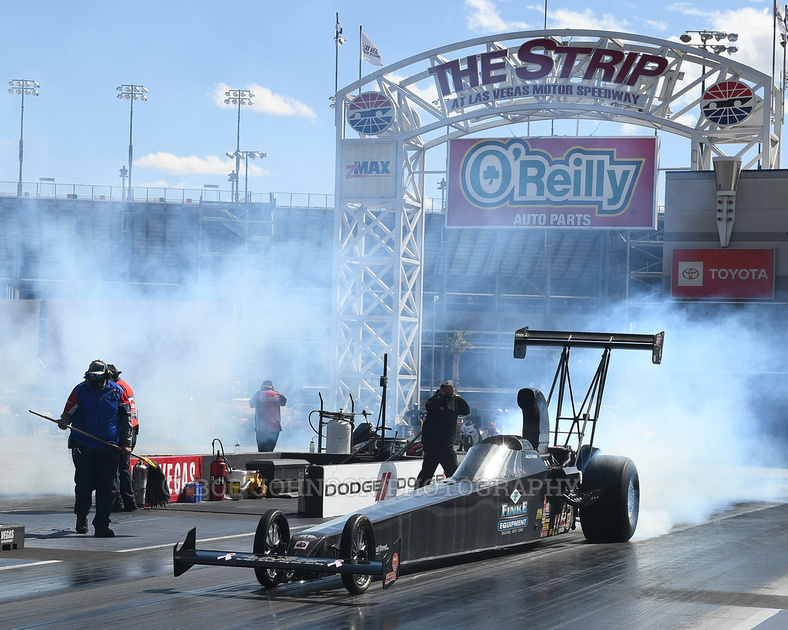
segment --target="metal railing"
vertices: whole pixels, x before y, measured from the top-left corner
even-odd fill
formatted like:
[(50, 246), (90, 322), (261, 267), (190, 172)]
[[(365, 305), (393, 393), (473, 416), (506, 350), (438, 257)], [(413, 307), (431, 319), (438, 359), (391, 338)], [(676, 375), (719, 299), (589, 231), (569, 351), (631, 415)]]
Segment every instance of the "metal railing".
[[(50, 178), (41, 178), (38, 183), (22, 183), (22, 197), (42, 199), (64, 199), (121, 202), (127, 201), (128, 190), (122, 186), (107, 186), (87, 184), (72, 184), (58, 183)], [(223, 190), (213, 184), (200, 188), (133, 187), (130, 201), (146, 203), (234, 203), (231, 190)], [(262, 193), (247, 192), (248, 203), (266, 203), (273, 204), (277, 207), (298, 207), (316, 209), (334, 209), (334, 194), (272, 192)], [(17, 197), (18, 182), (0, 181), (0, 196)], [(238, 203), (245, 203), (242, 198)]]

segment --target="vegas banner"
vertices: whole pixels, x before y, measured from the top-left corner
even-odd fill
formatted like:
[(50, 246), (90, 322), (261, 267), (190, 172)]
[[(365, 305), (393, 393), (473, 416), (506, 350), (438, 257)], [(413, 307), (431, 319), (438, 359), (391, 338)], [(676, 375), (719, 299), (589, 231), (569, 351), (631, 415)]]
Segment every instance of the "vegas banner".
[(583, 138), (579, 137), (541, 137), (535, 138), (459, 139), (450, 141), (448, 170), (449, 174), (446, 220), (447, 227), (465, 227), (654, 229), (656, 224), (658, 141), (656, 137)]

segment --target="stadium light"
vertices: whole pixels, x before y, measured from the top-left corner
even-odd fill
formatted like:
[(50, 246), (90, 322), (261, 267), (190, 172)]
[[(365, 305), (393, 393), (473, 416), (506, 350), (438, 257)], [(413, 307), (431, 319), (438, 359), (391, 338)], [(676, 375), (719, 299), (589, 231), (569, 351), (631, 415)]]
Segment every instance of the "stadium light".
[(248, 160), (251, 159), (264, 158), (268, 157), (268, 154), (260, 151), (243, 151), (237, 150), (234, 152), (227, 152), (225, 156), (236, 159), (236, 183), (237, 181), (238, 164), (240, 159), (243, 159), (245, 163), (245, 205), (247, 204), (248, 198)]
[(129, 143), (128, 171), (127, 176), (128, 190), (126, 196), (126, 200), (130, 201), (133, 199), (132, 192), (132, 173), (133, 151), (133, 104), (135, 100), (147, 101), (148, 90), (144, 86), (132, 84), (124, 84), (116, 88), (118, 92), (117, 97), (120, 99), (126, 99), (130, 101), (130, 120)]
[(237, 135), (236, 150), (234, 155), (236, 160), (235, 168), (234, 193), (234, 200), (237, 204), (239, 200), (239, 193), (237, 180), (237, 176), (239, 168), (240, 158), (240, 131), (241, 109), (241, 105), (252, 105), (252, 99), (255, 95), (249, 90), (232, 89), (225, 92), (226, 98), (224, 102), (229, 105), (237, 105)]
[(690, 43), (693, 37), (692, 34), (696, 34), (701, 40), (701, 44), (690, 44), (706, 51), (711, 51), (718, 54), (725, 52), (732, 54), (738, 51), (738, 47), (719, 44), (710, 44), (709, 41), (713, 39), (717, 42), (727, 39), (731, 43), (738, 41), (738, 34), (719, 31), (711, 31), (705, 30), (699, 31), (687, 30), (680, 36), (680, 40), (685, 43)]
[[(733, 54), (739, 51), (738, 46), (731, 46), (724, 44), (720, 44), (708, 43), (712, 39), (718, 42), (726, 39), (730, 42), (736, 42), (738, 39), (738, 34), (719, 31), (711, 31), (705, 30), (699, 31), (687, 30), (678, 38), (683, 42), (689, 44), (692, 40), (692, 34), (697, 34), (701, 41), (701, 44), (690, 44), (690, 45), (708, 52), (709, 51), (719, 55), (723, 53)], [(701, 91), (705, 93), (705, 78), (701, 85)], [(706, 66), (704, 64), (703, 69), (703, 74), (705, 75)]]
[(26, 95), (31, 96), (38, 96), (40, 84), (31, 80), (21, 79), (23, 80), (16, 79), (9, 81), (9, 93), (21, 95), (20, 139), (19, 142), (19, 175), (17, 193), (18, 198), (23, 195), (22, 186), (23, 160), (23, 139), (24, 117), (24, 99)]

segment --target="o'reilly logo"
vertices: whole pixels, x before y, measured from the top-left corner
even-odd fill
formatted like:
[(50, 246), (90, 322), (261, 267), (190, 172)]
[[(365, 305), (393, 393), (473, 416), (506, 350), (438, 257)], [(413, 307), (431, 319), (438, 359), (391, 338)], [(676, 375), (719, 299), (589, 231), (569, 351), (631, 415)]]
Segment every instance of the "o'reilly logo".
[(466, 155), (460, 167), (460, 183), (464, 196), (472, 203), (481, 208), (497, 208), (504, 204), (521, 207), (550, 205), (594, 208), (597, 215), (614, 216), (623, 213), (629, 205), (644, 164), (644, 159), (617, 159), (615, 149), (597, 149), (574, 147), (562, 156), (552, 156), (544, 151), (532, 148), (526, 140), (513, 139), (508, 141), (490, 140), (479, 142)]

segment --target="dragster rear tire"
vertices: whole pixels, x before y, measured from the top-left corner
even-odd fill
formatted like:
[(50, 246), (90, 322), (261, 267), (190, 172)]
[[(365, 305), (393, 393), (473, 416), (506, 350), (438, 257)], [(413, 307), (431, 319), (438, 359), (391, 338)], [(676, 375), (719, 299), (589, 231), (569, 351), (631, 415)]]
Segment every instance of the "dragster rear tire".
[[(345, 560), (349, 560), (354, 563), (361, 561), (374, 561), (376, 552), (373, 529), (370, 520), (362, 514), (356, 514), (349, 517), (344, 526), (340, 541), (340, 557)], [(343, 573), (341, 577), (345, 588), (352, 594), (363, 594), (371, 584), (372, 575), (348, 574)]]
[[(253, 546), (253, 553), (259, 555), (285, 555), (290, 541), (290, 535), (289, 524), (285, 515), (279, 510), (269, 510), (261, 516), (255, 534)], [(255, 574), (259, 583), (266, 588), (273, 588), (283, 580), (283, 574), (280, 570), (255, 568)]]
[(594, 502), (580, 508), (579, 516), (583, 534), (588, 541), (596, 543), (625, 542), (631, 538), (636, 530), (639, 512), (640, 493), (638, 472), (632, 460), (622, 456), (595, 455), (584, 468), (582, 487), (583, 491), (602, 490), (602, 495)]

